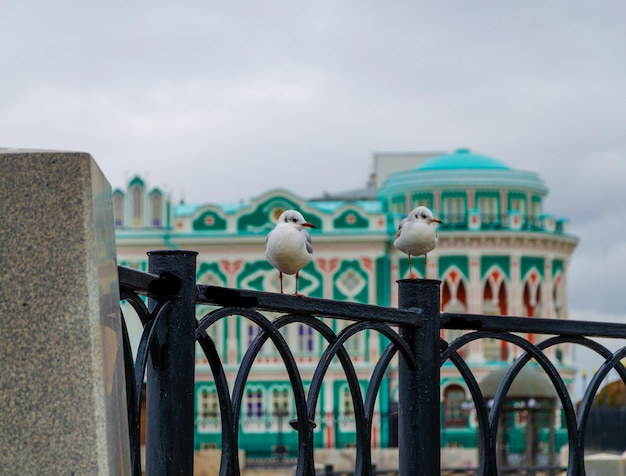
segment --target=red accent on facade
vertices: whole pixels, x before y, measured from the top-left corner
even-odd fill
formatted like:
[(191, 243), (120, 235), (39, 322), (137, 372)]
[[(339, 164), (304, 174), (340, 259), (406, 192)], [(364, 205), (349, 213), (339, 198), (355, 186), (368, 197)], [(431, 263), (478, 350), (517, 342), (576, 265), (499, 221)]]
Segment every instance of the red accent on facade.
[(373, 261), (371, 258), (367, 257), (362, 257), (361, 260), (363, 267), (364, 268), (369, 271), (373, 271)]

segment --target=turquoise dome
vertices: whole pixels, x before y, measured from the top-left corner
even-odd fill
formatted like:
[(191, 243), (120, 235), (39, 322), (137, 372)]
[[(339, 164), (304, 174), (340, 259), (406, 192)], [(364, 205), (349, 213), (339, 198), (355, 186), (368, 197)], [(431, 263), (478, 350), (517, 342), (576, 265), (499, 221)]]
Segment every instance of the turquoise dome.
[(540, 196), (546, 196), (547, 188), (536, 173), (513, 168), (499, 160), (483, 155), (472, 152), (468, 149), (459, 149), (453, 152), (435, 156), (428, 159), (411, 169), (392, 173), (387, 176), (378, 192), (379, 198), (386, 199), (397, 198), (401, 195), (410, 196), (415, 193), (430, 193), (434, 190), (446, 190), (459, 191), (472, 189), (477, 190), (507, 191), (534, 194)]
[(438, 156), (428, 159), (414, 169), (420, 171), (435, 170), (468, 169), (488, 169), (511, 170), (509, 166), (500, 161), (490, 157), (473, 153), (468, 149), (459, 149), (451, 153)]

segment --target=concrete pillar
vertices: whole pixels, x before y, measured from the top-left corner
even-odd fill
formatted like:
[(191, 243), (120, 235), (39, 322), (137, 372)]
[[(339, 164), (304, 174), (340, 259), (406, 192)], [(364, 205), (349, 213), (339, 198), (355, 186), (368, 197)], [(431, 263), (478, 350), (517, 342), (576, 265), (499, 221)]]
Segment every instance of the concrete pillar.
[(111, 188), (91, 156), (85, 153), (0, 149), (0, 320), (0, 361), (2, 365), (0, 384), (0, 467), (5, 474), (64, 474), (121, 475), (130, 474), (130, 460), (119, 303)]

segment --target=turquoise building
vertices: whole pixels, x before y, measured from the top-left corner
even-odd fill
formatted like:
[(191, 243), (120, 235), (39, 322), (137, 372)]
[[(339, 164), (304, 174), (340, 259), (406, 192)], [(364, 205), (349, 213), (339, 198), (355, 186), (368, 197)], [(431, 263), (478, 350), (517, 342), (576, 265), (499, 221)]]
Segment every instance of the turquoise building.
[[(407, 258), (392, 246), (398, 222), (417, 205), (426, 205), (444, 223), (438, 227), (439, 245), (429, 256), (427, 270), (420, 258), (413, 260), (418, 275), (442, 280), (442, 311), (567, 319), (567, 269), (578, 239), (567, 233), (567, 221), (542, 209), (548, 189), (536, 173), (515, 169), (494, 158), (462, 149), (449, 153), (375, 154), (373, 177), (364, 189), (309, 198), (300, 197), (287, 190), (269, 190), (245, 203), (174, 203), (160, 188), (150, 188), (139, 176), (132, 179), (124, 189), (116, 189), (113, 196), (119, 264), (146, 269), (148, 250), (169, 248), (198, 250), (197, 275), (198, 283), (279, 292), (278, 274), (264, 258), (265, 238), (283, 209), (297, 208), (317, 228), (311, 232), (315, 259), (300, 272), (299, 292), (309, 296), (389, 306), (397, 306), (396, 280), (409, 276)], [(288, 424), (294, 410), (285, 369), (275, 349), (269, 344), (262, 349), (248, 382), (241, 411), (240, 444), (249, 456), (270, 456), (273, 447), (296, 451), (296, 433)], [(318, 405), (316, 441), (319, 448), (346, 448), (356, 443), (351, 395), (339, 364), (330, 367)], [(452, 365), (445, 363), (441, 375), (442, 447), (476, 447), (476, 429), (472, 411), (468, 407), (469, 391)], [(209, 367), (199, 351), (196, 368), (196, 448), (220, 446), (219, 406)], [(227, 376), (233, 381), (243, 354), (259, 330), (246, 319), (235, 316), (209, 329), (222, 358)], [(479, 380), (505, 366), (520, 353), (519, 349), (496, 340), (475, 341), (461, 351)], [(390, 416), (397, 401), (397, 365), (390, 366), (378, 398), (372, 438), (374, 447), (386, 448), (395, 442)], [(311, 378), (323, 349), (323, 340), (301, 324), (284, 332), (306, 382)], [(364, 332), (346, 343), (365, 391), (372, 370), (386, 344), (377, 333)], [(550, 354), (571, 387), (575, 373), (568, 345)], [(285, 292), (294, 289), (294, 277), (285, 277)], [(444, 339), (453, 339), (458, 331), (445, 331)], [(338, 333), (345, 324), (333, 322)], [(208, 310), (198, 308), (198, 318)]]

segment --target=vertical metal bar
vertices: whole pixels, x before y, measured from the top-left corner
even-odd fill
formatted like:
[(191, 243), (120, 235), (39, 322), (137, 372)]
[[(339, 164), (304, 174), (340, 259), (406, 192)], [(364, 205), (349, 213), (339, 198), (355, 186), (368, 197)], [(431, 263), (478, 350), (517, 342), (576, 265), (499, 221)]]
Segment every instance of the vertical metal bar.
[[(181, 475), (189, 476), (193, 475), (194, 429), (194, 376), (195, 354), (195, 330), (197, 323), (195, 316), (195, 299), (196, 251), (149, 251), (149, 272), (168, 279), (180, 281), (180, 292), (167, 314), (158, 319), (155, 331), (157, 337), (159, 357), (158, 368), (153, 367), (151, 357), (147, 369), (146, 408), (146, 475)], [(149, 310), (153, 309), (156, 303), (150, 299)]]
[(412, 349), (417, 361), (417, 368), (412, 370), (401, 354), (399, 358), (399, 409), (398, 422), (399, 472), (401, 476), (440, 476), (440, 305), (440, 281), (424, 279), (399, 279), (399, 308), (415, 311), (417, 320), (421, 323), (421, 327), (402, 327), (399, 332)]

